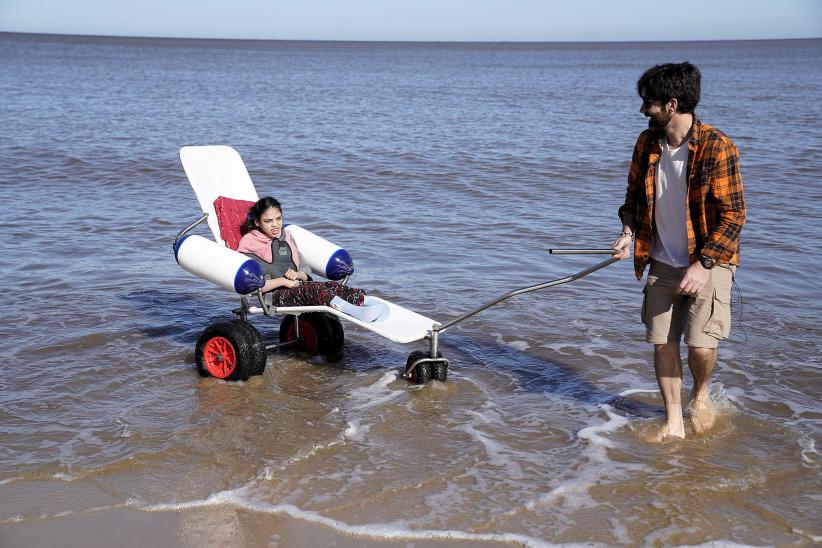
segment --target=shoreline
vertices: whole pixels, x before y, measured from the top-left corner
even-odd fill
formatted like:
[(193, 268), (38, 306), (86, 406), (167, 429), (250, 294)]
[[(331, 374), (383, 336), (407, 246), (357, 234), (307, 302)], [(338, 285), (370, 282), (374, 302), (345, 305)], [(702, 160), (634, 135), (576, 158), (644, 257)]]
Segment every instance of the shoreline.
[[(334, 546), (340, 548), (413, 546), (417, 548), (485, 546), (524, 546), (525, 542), (514, 540), (448, 539), (447, 532), (428, 539), (425, 531), (416, 536), (411, 531), (406, 538), (387, 539), (374, 536), (348, 534), (333, 527), (293, 517), (285, 513), (262, 513), (226, 505), (217, 505), (177, 510), (147, 511), (125, 506), (90, 510), (59, 516), (0, 525), (0, 545), (9, 547), (44, 548), (53, 546), (87, 548), (105, 548), (115, 545), (125, 548), (196, 546), (210, 545), (231, 546)], [(533, 538), (534, 543), (542, 543)]]

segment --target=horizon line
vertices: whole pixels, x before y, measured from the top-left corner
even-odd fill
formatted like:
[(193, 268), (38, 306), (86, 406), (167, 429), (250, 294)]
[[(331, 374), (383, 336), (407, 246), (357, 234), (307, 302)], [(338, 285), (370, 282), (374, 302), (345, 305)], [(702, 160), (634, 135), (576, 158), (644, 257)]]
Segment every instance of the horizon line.
[(118, 35), (32, 32), (11, 31), (0, 30), (0, 34), (33, 36), (79, 38), (134, 39), (161, 40), (233, 41), (242, 42), (297, 42), (364, 43), (413, 44), (605, 44), (609, 43), (628, 44), (677, 43), (743, 42), (778, 41), (794, 41), (821, 40), (822, 36), (814, 37), (766, 38), (695, 39), (651, 40), (604, 40), (600, 41), (586, 40), (429, 40), (389, 40), (375, 39), (285, 38), (251, 38), (219, 37), (159, 36), (131, 35), (127, 34)]

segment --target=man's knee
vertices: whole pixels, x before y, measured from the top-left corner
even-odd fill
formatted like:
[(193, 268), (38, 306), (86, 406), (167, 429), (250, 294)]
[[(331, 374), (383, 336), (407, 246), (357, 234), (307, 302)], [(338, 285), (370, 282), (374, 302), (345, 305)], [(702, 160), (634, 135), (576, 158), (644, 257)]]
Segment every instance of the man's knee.
[(672, 377), (681, 378), (682, 374), (681, 363), (679, 352), (679, 344), (676, 342), (661, 344), (654, 344), (654, 366), (656, 371), (657, 377)]
[(654, 352), (656, 356), (667, 358), (679, 355), (680, 350), (678, 342), (667, 342), (669, 343), (658, 344), (654, 344)]
[(689, 357), (689, 361), (694, 359), (702, 361), (707, 361), (716, 359), (717, 348), (710, 348), (689, 346), (688, 351)]

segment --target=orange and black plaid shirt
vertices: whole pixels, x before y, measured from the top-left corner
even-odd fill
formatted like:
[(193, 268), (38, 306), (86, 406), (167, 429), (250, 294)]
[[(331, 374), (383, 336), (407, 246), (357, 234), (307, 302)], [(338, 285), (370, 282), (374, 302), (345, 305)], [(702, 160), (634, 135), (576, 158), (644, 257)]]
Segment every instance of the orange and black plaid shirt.
[[(739, 239), (746, 215), (742, 179), (739, 169), (739, 153), (733, 142), (719, 130), (695, 118), (688, 144), (689, 151), (686, 175), (687, 186), (686, 201), (686, 227), (690, 263), (697, 261), (700, 254), (711, 257), (718, 263), (739, 265)], [(625, 212), (633, 214), (635, 242), (634, 265), (637, 278), (641, 279), (644, 269), (650, 259), (654, 230), (655, 184), (664, 135), (647, 129), (639, 136), (634, 149), (628, 180), (625, 202), (618, 210), (621, 221)]]

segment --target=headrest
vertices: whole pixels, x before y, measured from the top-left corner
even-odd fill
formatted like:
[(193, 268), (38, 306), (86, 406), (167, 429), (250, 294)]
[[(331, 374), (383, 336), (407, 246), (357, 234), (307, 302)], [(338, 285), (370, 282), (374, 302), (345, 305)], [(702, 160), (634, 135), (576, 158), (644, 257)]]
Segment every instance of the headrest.
[(221, 237), (229, 248), (236, 250), (242, 237), (240, 228), (245, 221), (249, 211), (256, 202), (245, 200), (241, 200), (220, 196), (213, 203), (220, 230)]

